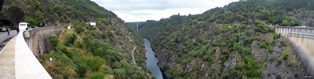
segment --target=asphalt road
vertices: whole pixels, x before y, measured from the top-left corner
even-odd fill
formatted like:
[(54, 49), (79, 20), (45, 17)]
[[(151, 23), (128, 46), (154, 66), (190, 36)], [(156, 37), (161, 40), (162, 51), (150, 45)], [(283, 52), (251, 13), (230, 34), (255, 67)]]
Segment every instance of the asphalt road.
[(13, 31), (10, 31), (10, 35), (7, 35), (7, 32), (0, 32), (0, 43), (1, 43), (5, 40), (9, 38), (17, 35), (17, 32), (15, 30), (11, 30)]
[(0, 32), (0, 51), (5, 45), (5, 43), (3, 43), (9, 41), (9, 38), (13, 37), (17, 35), (17, 32), (15, 30), (11, 30), (13, 31), (10, 31), (10, 35), (7, 35), (7, 32)]

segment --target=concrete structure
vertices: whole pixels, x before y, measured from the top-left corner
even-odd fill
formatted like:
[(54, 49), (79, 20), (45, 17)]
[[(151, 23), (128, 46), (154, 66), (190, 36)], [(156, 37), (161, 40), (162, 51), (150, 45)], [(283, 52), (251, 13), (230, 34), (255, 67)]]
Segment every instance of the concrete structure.
[(29, 47), (35, 55), (36, 57), (40, 57), (43, 53), (49, 51), (47, 50), (51, 50), (48, 48), (52, 48), (48, 46), (50, 46), (50, 37), (52, 34), (59, 35), (64, 28), (65, 27), (60, 27), (46, 26), (48, 27), (43, 27), (29, 30), (24, 32), (25, 37), (25, 41), (26, 41)]
[(88, 22), (87, 24), (95, 27), (96, 26), (96, 22)]
[(305, 68), (304, 71), (310, 74), (305, 74), (313, 77), (310, 78), (314, 78), (314, 44), (314, 28), (308, 27), (274, 27), (276, 32), (276, 33), (280, 34), (285, 37), (289, 39), (290, 41), (294, 46), (295, 50), (300, 51), (295, 53), (296, 54), (298, 59), (301, 61), (302, 65)]
[(48, 73), (40, 63), (34, 55), (32, 51), (30, 49), (25, 41), (23, 33), (23, 31), (21, 31), (17, 36), (10, 40), (8, 44), (0, 51), (0, 79), (43, 79), (52, 79), (50, 75)]

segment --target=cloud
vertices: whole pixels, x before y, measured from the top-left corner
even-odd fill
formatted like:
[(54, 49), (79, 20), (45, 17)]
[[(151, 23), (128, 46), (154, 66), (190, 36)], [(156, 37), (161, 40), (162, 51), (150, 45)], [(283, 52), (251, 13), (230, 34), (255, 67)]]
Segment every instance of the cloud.
[(153, 20), (158, 20), (162, 18), (166, 18), (171, 16), (172, 15), (180, 13), (182, 15), (195, 14), (199, 14), (204, 12), (209, 9), (217, 7), (221, 7), (228, 4), (232, 2), (239, 1), (237, 0), (91, 0), (93, 1), (109, 10), (110, 10), (117, 14), (119, 17), (128, 22), (140, 21)]

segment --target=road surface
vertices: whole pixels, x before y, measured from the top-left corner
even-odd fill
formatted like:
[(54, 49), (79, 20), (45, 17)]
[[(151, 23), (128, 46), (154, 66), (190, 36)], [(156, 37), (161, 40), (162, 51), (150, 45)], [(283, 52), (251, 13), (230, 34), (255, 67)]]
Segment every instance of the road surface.
[(134, 52), (136, 49), (135, 45), (134, 48), (132, 51), (132, 56), (133, 64), (137, 64), (136, 63), (134, 55)]
[(6, 42), (11, 38), (17, 35), (17, 32), (15, 30), (11, 30), (13, 31), (10, 31), (10, 35), (8, 37), (7, 32), (0, 32), (0, 50), (4, 47), (6, 43), (4, 42)]
[(17, 35), (17, 32), (15, 30), (11, 30), (13, 31), (10, 31), (10, 35), (8, 37), (7, 32), (0, 32), (0, 38), (1, 36), (0, 40), (0, 44), (1, 43), (5, 40), (9, 38)]

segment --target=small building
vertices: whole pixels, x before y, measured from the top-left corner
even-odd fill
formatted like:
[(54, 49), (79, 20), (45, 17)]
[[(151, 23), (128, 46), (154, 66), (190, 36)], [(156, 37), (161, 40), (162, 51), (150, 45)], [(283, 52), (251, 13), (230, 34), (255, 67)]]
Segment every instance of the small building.
[(96, 22), (88, 22), (87, 24), (91, 26), (95, 26), (94, 27), (96, 26)]

